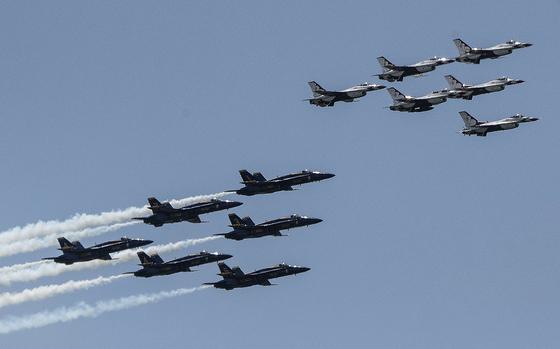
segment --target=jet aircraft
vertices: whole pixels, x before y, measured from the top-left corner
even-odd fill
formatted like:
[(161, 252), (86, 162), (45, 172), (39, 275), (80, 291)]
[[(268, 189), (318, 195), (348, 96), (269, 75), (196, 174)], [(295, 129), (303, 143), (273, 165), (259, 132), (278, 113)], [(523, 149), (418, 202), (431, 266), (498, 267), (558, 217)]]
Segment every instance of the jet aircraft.
[(538, 118), (521, 115), (520, 113), (507, 118), (491, 122), (485, 121), (479, 121), (465, 111), (458, 112), (465, 123), (465, 127), (462, 131), (462, 134), (467, 135), (486, 136), (488, 132), (493, 132), (517, 128), (520, 123), (532, 122), (538, 120)]
[(381, 85), (365, 83), (357, 85), (341, 91), (330, 91), (326, 90), (314, 81), (308, 82), (314, 97), (310, 99), (306, 99), (310, 104), (322, 107), (328, 106), (333, 107), (334, 103), (339, 101), (352, 102), (357, 98), (363, 97), (369, 92), (385, 88), (385, 86)]
[(293, 173), (267, 180), (260, 172), (250, 173), (244, 169), (239, 171), (243, 181), (240, 183), (246, 186), (238, 190), (229, 190), (230, 192), (234, 192), (239, 195), (252, 196), (250, 195), (272, 193), (280, 191), (289, 191), (294, 190), (292, 186), (318, 181), (334, 177), (336, 175), (329, 173), (323, 173), (316, 171), (311, 171), (305, 170), (297, 173)]
[(415, 63), (416, 64), (399, 66), (392, 63), (387, 59), (382, 56), (377, 58), (377, 59), (383, 70), (383, 73), (375, 75), (382, 79), (390, 82), (399, 81), (403, 81), (403, 77), (420, 75), (427, 72), (432, 71), (438, 66), (454, 62), (454, 59), (442, 57), (435, 57)]
[(222, 276), (223, 280), (216, 282), (205, 283), (205, 285), (211, 285), (217, 288), (228, 290), (256, 285), (267, 286), (271, 286), (270, 279), (301, 273), (311, 270), (306, 267), (288, 265), (283, 263), (267, 268), (262, 269), (246, 274), (238, 267), (231, 268), (223, 262), (219, 262), (218, 265), (220, 272), (218, 275)]
[(506, 55), (511, 54), (513, 50), (532, 46), (532, 44), (511, 40), (504, 43), (501, 43), (491, 47), (485, 48), (473, 48), (460, 39), (458, 38), (453, 40), (459, 52), (459, 56), (455, 58), (456, 61), (466, 63), (479, 64), (481, 59), (496, 59)]
[(290, 216), (276, 219), (257, 224), (252, 221), (250, 217), (239, 218), (237, 215), (232, 213), (229, 217), (231, 223), (230, 227), (235, 228), (231, 232), (219, 234), (214, 234), (223, 236), (228, 239), (241, 240), (251, 238), (257, 238), (265, 236), (283, 236), (280, 231), (283, 230), (315, 224), (322, 222), (321, 219), (302, 216), (294, 214)]
[(164, 262), (158, 254), (147, 255), (145, 252), (141, 251), (137, 253), (141, 263), (142, 269), (134, 272), (128, 272), (124, 274), (132, 274), (137, 277), (143, 277), (147, 278), (153, 276), (168, 275), (180, 272), (191, 272), (191, 267), (224, 260), (231, 258), (232, 256), (228, 254), (221, 254), (216, 252), (212, 253), (204, 251), (194, 255), (190, 255), (170, 261)]
[(433, 109), (433, 106), (445, 102), (448, 95), (446, 91), (435, 91), (424, 96), (418, 97), (406, 96), (396, 89), (392, 87), (387, 89), (393, 100), (393, 105), (388, 108), (391, 110), (405, 112), (421, 112)]
[(111, 253), (144, 246), (152, 243), (152, 240), (135, 239), (131, 239), (124, 237), (118, 240), (110, 241), (99, 244), (86, 248), (78, 241), (71, 242), (62, 236), (58, 240), (61, 247), (62, 255), (57, 257), (52, 257), (42, 258), (45, 260), (52, 260), (57, 263), (62, 263), (68, 265), (78, 262), (83, 262), (97, 259), (106, 260), (111, 260), (110, 252)]
[(201, 223), (202, 221), (198, 215), (233, 208), (243, 204), (240, 202), (225, 200), (212, 199), (208, 201), (197, 203), (180, 208), (173, 208), (169, 202), (162, 203), (154, 197), (149, 197), (148, 201), (150, 205), (148, 208), (154, 213), (148, 217), (137, 217), (132, 219), (137, 220), (142, 220), (144, 223), (159, 227), (167, 223), (175, 223), (185, 221), (193, 223)]
[(445, 78), (450, 86), (450, 90), (448, 90), (448, 98), (459, 98), (468, 100), (472, 100), (473, 96), (495, 92), (504, 90), (506, 86), (523, 83), (525, 81), (506, 77), (501, 77), (484, 83), (473, 85), (468, 85), (462, 83), (452, 75), (446, 75)]

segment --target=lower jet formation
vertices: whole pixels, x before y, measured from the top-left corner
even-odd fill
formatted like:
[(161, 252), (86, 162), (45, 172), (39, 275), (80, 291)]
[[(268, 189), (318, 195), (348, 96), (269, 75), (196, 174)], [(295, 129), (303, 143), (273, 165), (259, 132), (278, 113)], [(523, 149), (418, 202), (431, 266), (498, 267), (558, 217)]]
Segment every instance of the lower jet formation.
[(237, 190), (229, 190), (230, 192), (234, 192), (240, 195), (250, 196), (258, 194), (266, 194), (281, 191), (290, 191), (294, 190), (291, 186), (319, 181), (331, 178), (335, 176), (334, 174), (315, 171), (304, 170), (297, 173), (292, 173), (268, 180), (259, 172), (251, 173), (244, 169), (239, 171), (242, 180), (241, 184), (246, 186)]
[(378, 90), (385, 88), (385, 86), (381, 85), (365, 83), (357, 85), (341, 91), (330, 91), (326, 90), (314, 81), (308, 82), (314, 97), (310, 99), (306, 99), (310, 104), (322, 107), (328, 106), (333, 107), (334, 103), (339, 101), (352, 102), (357, 98), (361, 98), (367, 94), (367, 92)]
[(137, 277), (143, 277), (147, 278), (153, 276), (168, 275), (181, 272), (191, 272), (191, 267), (214, 262), (222, 261), (231, 258), (232, 256), (228, 254), (221, 254), (216, 252), (212, 253), (204, 251), (194, 255), (190, 255), (180, 258), (164, 262), (158, 254), (148, 255), (144, 252), (141, 251), (137, 253), (141, 263), (142, 269), (134, 272), (128, 272), (124, 274), (132, 274)]
[(258, 238), (266, 236), (283, 236), (280, 231), (293, 228), (312, 225), (323, 221), (320, 219), (297, 215), (295, 214), (290, 216), (268, 221), (258, 224), (254, 224), (250, 217), (239, 218), (236, 214), (229, 214), (231, 225), (228, 225), (234, 229), (234, 230), (230, 232), (221, 234), (214, 234), (223, 236), (228, 239), (241, 240), (251, 238)]
[(433, 106), (447, 101), (448, 93), (445, 91), (435, 91), (427, 95), (419, 97), (406, 96), (396, 89), (392, 87), (387, 89), (393, 101), (393, 105), (389, 107), (390, 110), (404, 112), (421, 112), (433, 109)]
[(238, 267), (231, 268), (223, 262), (218, 263), (220, 271), (219, 275), (223, 277), (223, 280), (217, 282), (205, 283), (205, 285), (211, 285), (217, 288), (228, 290), (256, 285), (267, 286), (271, 286), (270, 279), (302, 273), (310, 270), (310, 268), (298, 266), (293, 266), (282, 263), (275, 266), (254, 271), (246, 274)]
[(504, 90), (506, 86), (523, 83), (525, 81), (506, 77), (502, 77), (484, 83), (473, 85), (468, 85), (462, 83), (452, 75), (446, 75), (445, 78), (450, 86), (450, 90), (447, 90), (449, 98), (459, 98), (467, 100), (472, 100), (473, 96), (495, 92)]
[(201, 223), (202, 221), (198, 215), (233, 208), (242, 205), (242, 203), (234, 201), (213, 199), (207, 201), (194, 204), (180, 208), (173, 208), (169, 202), (162, 203), (152, 196), (148, 201), (150, 206), (148, 208), (154, 213), (148, 217), (138, 217), (132, 219), (141, 220), (145, 223), (156, 227), (160, 227), (164, 224), (169, 223), (174, 223), (186, 221), (193, 223)]
[(134, 239), (123, 237), (119, 240), (109, 241), (86, 248), (78, 241), (71, 242), (62, 236), (58, 240), (61, 247), (62, 255), (57, 257), (42, 258), (45, 260), (52, 260), (57, 263), (62, 263), (68, 265), (78, 262), (84, 262), (98, 259), (103, 260), (111, 260), (110, 252), (112, 253), (134, 248), (141, 247), (152, 243), (152, 240)]
[(518, 127), (520, 123), (532, 122), (538, 120), (538, 118), (526, 116), (519, 114), (503, 119), (491, 122), (485, 121), (479, 121), (465, 111), (458, 112), (465, 123), (465, 127), (462, 131), (462, 134), (467, 135), (486, 136), (488, 132), (492, 132), (513, 129)]

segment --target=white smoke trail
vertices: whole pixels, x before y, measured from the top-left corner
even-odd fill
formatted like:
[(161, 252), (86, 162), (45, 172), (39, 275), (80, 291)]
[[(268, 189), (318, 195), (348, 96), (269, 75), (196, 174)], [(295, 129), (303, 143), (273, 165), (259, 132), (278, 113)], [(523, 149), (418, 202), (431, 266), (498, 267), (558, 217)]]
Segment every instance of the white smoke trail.
[[(43, 277), (60, 275), (64, 272), (98, 268), (99, 266), (113, 265), (126, 261), (132, 260), (137, 258), (136, 252), (139, 250), (126, 250), (114, 254), (113, 259), (109, 261), (101, 260), (95, 260), (67, 265), (55, 263), (51, 261), (29, 262), (31, 263), (18, 264), (6, 267), (0, 268), (0, 285), (9, 285), (16, 282), (23, 282), (32, 281)], [(204, 238), (183, 240), (173, 243), (153, 246), (146, 249), (147, 253), (160, 253), (178, 250), (199, 244), (222, 238), (222, 236), (210, 236)]]
[(118, 311), (151, 303), (155, 303), (163, 300), (188, 294), (211, 287), (212, 286), (202, 286), (193, 288), (183, 288), (155, 293), (134, 295), (120, 298), (101, 301), (91, 304), (81, 302), (71, 307), (61, 307), (53, 310), (40, 312), (33, 314), (21, 316), (10, 316), (0, 319), (0, 334), (5, 334), (26, 329), (38, 328), (57, 323), (67, 322), (86, 317), (93, 318), (108, 312)]
[[(39, 237), (16, 241), (6, 244), (0, 245), (0, 257), (4, 257), (22, 253), (34, 251), (43, 248), (54, 246), (58, 246), (57, 238), (61, 235), (47, 235), (49, 236)], [(65, 237), (71, 240), (79, 239), (96, 236), (109, 232), (118, 230), (124, 227), (140, 223), (138, 221), (132, 221), (134, 222), (119, 223), (111, 225), (92, 228), (87, 228), (83, 230), (75, 232), (69, 232), (64, 234)]]
[[(40, 221), (22, 226), (14, 227), (0, 233), (0, 245), (37, 237), (55, 235), (59, 236), (71, 232), (77, 232), (85, 229), (127, 222), (136, 217), (146, 216), (152, 213), (145, 207), (129, 207), (129, 208), (97, 214), (77, 214), (70, 218), (62, 221), (55, 220), (47, 221)], [(170, 203), (175, 207), (183, 206), (231, 194), (230, 192), (222, 192), (213, 194), (196, 196), (177, 200), (171, 200)]]
[(11, 305), (19, 304), (25, 302), (36, 301), (79, 290), (87, 289), (98, 286), (104, 285), (125, 277), (129, 277), (131, 275), (114, 275), (116, 276), (104, 277), (101, 276), (93, 279), (76, 281), (71, 280), (61, 284), (54, 284), (41, 286), (17, 292), (10, 292), (0, 293), (0, 308)]

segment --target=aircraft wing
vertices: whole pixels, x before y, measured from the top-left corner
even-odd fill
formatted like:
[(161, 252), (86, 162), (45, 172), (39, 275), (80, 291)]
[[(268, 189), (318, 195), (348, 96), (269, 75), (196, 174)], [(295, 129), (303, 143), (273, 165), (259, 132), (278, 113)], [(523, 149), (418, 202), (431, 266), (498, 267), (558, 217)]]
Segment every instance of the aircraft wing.
[(202, 222), (199, 216), (195, 216), (195, 217), (185, 219), (189, 222), (194, 223), (200, 223)]
[(272, 285), (268, 279), (265, 279), (261, 281), (260, 284), (260, 285), (265, 286), (272, 286), (273, 284)]

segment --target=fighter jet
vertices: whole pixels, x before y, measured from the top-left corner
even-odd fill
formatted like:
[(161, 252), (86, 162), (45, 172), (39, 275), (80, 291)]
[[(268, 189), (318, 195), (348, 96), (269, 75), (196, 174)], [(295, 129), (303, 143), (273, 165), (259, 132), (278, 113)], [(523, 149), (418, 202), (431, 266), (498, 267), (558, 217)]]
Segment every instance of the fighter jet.
[(327, 91), (314, 81), (308, 82), (314, 97), (310, 99), (306, 99), (310, 104), (322, 107), (328, 106), (333, 107), (334, 103), (339, 101), (352, 102), (357, 98), (365, 96), (369, 91), (373, 91), (385, 88), (385, 86), (381, 85), (365, 83), (357, 85), (341, 91)]
[(479, 121), (465, 111), (458, 112), (465, 123), (465, 127), (462, 131), (462, 134), (467, 135), (473, 135), (485, 137), (488, 132), (493, 132), (517, 128), (520, 123), (533, 122), (539, 119), (535, 117), (530, 117), (519, 114), (517, 114), (507, 118), (491, 122), (485, 121)]
[(504, 90), (506, 86), (523, 83), (525, 81), (510, 78), (508, 77), (501, 77), (481, 84), (473, 85), (467, 85), (462, 83), (453, 76), (451, 75), (446, 75), (445, 78), (450, 86), (450, 90), (448, 90), (448, 98), (459, 98), (468, 100), (472, 100), (473, 96), (495, 92)]
[(137, 217), (132, 219), (137, 220), (142, 220), (145, 224), (150, 224), (156, 227), (160, 227), (164, 224), (169, 223), (175, 223), (185, 221), (193, 223), (201, 223), (199, 215), (202, 214), (228, 209), (242, 205), (242, 203), (234, 201), (213, 199), (207, 201), (194, 204), (180, 208), (173, 208), (169, 202), (162, 203), (152, 196), (148, 200), (150, 206), (148, 208), (153, 211), (153, 215), (146, 217)]
[(387, 89), (393, 100), (393, 105), (388, 108), (391, 110), (405, 112), (421, 112), (433, 109), (433, 106), (445, 102), (447, 99), (448, 93), (445, 91), (435, 91), (424, 96), (418, 97), (406, 96), (396, 89), (392, 87)]
[(58, 240), (61, 247), (62, 255), (57, 257), (52, 257), (42, 258), (45, 260), (52, 260), (57, 263), (62, 263), (68, 265), (78, 262), (83, 262), (97, 259), (106, 260), (112, 260), (110, 253), (118, 252), (123, 250), (135, 248), (147, 245), (152, 243), (152, 240), (135, 239), (131, 239), (124, 237), (118, 240), (110, 241), (99, 244), (86, 248), (78, 241), (71, 242), (61, 236)]
[(228, 254), (211, 253), (204, 251), (194, 255), (190, 255), (166, 262), (164, 262), (158, 254), (148, 255), (144, 252), (141, 251), (137, 253), (141, 263), (142, 269), (134, 272), (128, 272), (124, 274), (132, 274), (137, 277), (143, 277), (147, 278), (153, 276), (168, 275), (180, 272), (191, 272), (191, 267), (224, 260), (231, 258), (232, 256)]
[(239, 218), (236, 214), (228, 214), (231, 223), (230, 227), (235, 229), (229, 233), (215, 234), (216, 235), (224, 236), (226, 239), (241, 240), (251, 238), (257, 238), (265, 236), (283, 236), (280, 231), (283, 230), (315, 224), (322, 222), (321, 219), (302, 216), (294, 214), (290, 216), (268, 221), (255, 225), (250, 217)]
[(289, 191), (294, 190), (292, 186), (318, 181), (334, 177), (334, 174), (305, 170), (298, 173), (293, 173), (267, 180), (260, 172), (250, 173), (244, 169), (239, 171), (243, 181), (240, 182), (246, 186), (238, 190), (229, 190), (230, 192), (234, 192), (240, 195), (251, 196), (257, 194), (263, 194), (272, 193), (280, 191)]
[(460, 39), (458, 38), (453, 40), (459, 52), (459, 56), (455, 58), (456, 61), (466, 63), (479, 64), (481, 59), (496, 59), (506, 55), (511, 54), (513, 50), (532, 46), (532, 44), (512, 40), (486, 48), (472, 48)]
[(231, 290), (237, 288), (247, 287), (256, 285), (267, 286), (271, 286), (270, 279), (306, 272), (311, 269), (306, 267), (288, 265), (283, 263), (267, 268), (262, 269), (246, 274), (238, 267), (231, 268), (223, 262), (219, 262), (218, 266), (221, 272), (217, 275), (223, 276), (223, 280), (216, 282), (205, 283), (205, 285), (210, 285), (220, 289)]
[(399, 81), (403, 81), (403, 77), (419, 75), (434, 70), (437, 66), (447, 64), (454, 62), (454, 59), (434, 56), (433, 58), (421, 61), (414, 64), (401, 66), (395, 65), (382, 56), (377, 58), (377, 59), (383, 70), (383, 73), (375, 75), (382, 79), (390, 82)]

